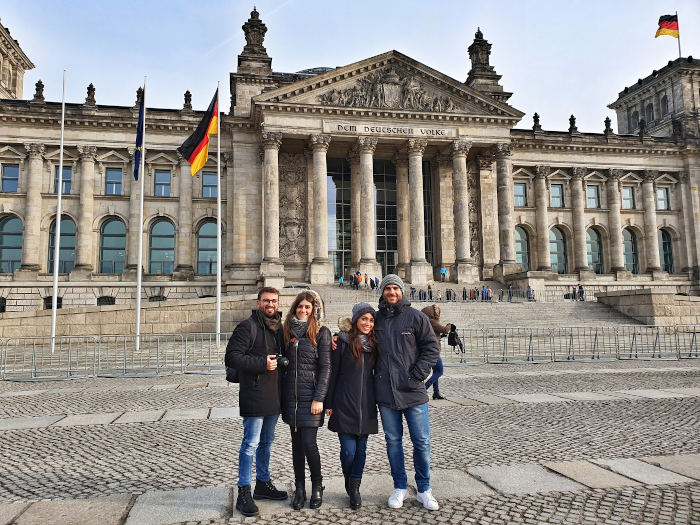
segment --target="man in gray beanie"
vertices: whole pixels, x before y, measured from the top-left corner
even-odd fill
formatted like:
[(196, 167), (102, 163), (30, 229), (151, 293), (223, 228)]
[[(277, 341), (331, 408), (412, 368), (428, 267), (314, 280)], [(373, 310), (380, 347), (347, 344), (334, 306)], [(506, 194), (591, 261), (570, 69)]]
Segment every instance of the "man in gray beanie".
[(430, 489), (430, 430), (428, 414), (428, 398), (424, 384), (439, 356), (439, 345), (427, 316), (410, 306), (410, 302), (404, 298), (404, 284), (401, 278), (393, 274), (388, 274), (381, 280), (379, 309), (375, 319), (375, 335), (378, 341), (378, 356), (375, 371), (375, 390), (386, 440), (387, 452), (394, 484), (394, 490), (388, 501), (389, 508), (401, 508), (407, 495), (407, 480), (402, 439), (403, 435), (403, 418), (407, 422), (413, 447), (415, 478), (418, 491), (417, 499), (427, 510), (437, 510), (439, 506)]

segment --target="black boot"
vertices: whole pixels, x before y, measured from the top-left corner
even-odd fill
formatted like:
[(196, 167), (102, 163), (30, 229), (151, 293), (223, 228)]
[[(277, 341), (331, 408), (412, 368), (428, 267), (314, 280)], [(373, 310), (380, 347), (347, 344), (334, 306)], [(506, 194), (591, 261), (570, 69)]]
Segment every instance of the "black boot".
[(311, 495), (309, 508), (314, 509), (319, 508), (322, 504), (322, 499), (324, 488), (320, 481), (318, 482), (312, 482), (312, 491)]
[(345, 489), (347, 494), (350, 495), (349, 484), (349, 476), (347, 475), (344, 476), (345, 482)]
[(247, 517), (259, 516), (259, 510), (252, 498), (250, 485), (238, 487), (238, 495), (236, 503), (236, 509), (242, 514)]
[(441, 400), (446, 399), (445, 397), (441, 395), (438, 391), (434, 391), (433, 395), (433, 399), (436, 400)]
[(361, 496), (359, 490), (361, 483), (361, 478), (351, 478), (349, 482), (349, 486), (350, 506), (353, 509), (358, 509), (362, 504)]
[(305, 483), (303, 482), (296, 482), (295, 486), (295, 490), (294, 497), (292, 503), (292, 507), (294, 510), (298, 510), (302, 509), (306, 500)]
[(284, 500), (288, 498), (287, 492), (276, 489), (271, 480), (264, 482), (257, 479), (253, 495), (254, 499)]

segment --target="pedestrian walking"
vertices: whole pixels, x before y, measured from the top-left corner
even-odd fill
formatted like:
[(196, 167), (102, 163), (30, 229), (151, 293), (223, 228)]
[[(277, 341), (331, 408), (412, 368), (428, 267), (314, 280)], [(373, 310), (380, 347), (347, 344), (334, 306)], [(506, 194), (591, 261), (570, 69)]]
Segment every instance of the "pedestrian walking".
[[(440, 315), (441, 311), (439, 305), (434, 304), (420, 310), (428, 317), (432, 329), (438, 341), (449, 333), (451, 325), (444, 325), (440, 324)], [(432, 370), (432, 374), (425, 384), (426, 390), (433, 386), (433, 400), (446, 399), (440, 394), (439, 385), (439, 379), (444, 373), (444, 369), (442, 360), (439, 355), (437, 361)]]

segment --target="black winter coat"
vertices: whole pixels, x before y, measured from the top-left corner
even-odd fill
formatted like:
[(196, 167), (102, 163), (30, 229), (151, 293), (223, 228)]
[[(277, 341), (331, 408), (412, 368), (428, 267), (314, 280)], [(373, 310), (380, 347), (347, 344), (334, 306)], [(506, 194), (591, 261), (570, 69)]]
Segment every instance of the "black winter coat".
[(427, 316), (423, 313), (411, 307), (409, 300), (403, 299), (393, 306), (381, 301), (375, 320), (375, 335), (378, 341), (379, 354), (375, 371), (375, 391), (378, 404), (400, 410), (423, 404), (429, 400), (423, 383), (430, 374), (439, 356), (439, 345)]
[[(267, 371), (267, 355), (280, 353), (282, 346), (282, 329), (275, 332), (270, 331), (264, 324), (262, 318), (263, 314), (258, 310), (253, 310), (252, 315), (247, 319), (237, 325), (232, 334), (227, 345), (225, 357), (225, 364), (238, 370), (240, 382), (239, 398), (240, 412), (241, 417), (261, 417), (280, 414), (280, 400), (278, 370)], [(255, 341), (251, 350), (251, 331), (255, 324)]]
[(326, 327), (321, 327), (317, 339), (317, 347), (313, 347), (307, 336), (286, 345), (285, 354), (289, 360), (289, 364), (283, 372), (282, 381), (282, 420), (294, 428), (303, 427), (319, 427), (323, 425), (324, 417), (324, 410), (319, 414), (311, 414), (311, 401), (325, 401), (331, 373), (330, 355), (331, 335), (330, 330)]
[(376, 354), (368, 351), (363, 351), (359, 360), (355, 358), (349, 343), (349, 334), (341, 332), (338, 338), (338, 346), (336, 350), (331, 352), (331, 366), (332, 372), (329, 390), (325, 407), (333, 410), (327, 426), (331, 431), (355, 435), (378, 434), (377, 408), (376, 403), (374, 381), (374, 368), (376, 361)]

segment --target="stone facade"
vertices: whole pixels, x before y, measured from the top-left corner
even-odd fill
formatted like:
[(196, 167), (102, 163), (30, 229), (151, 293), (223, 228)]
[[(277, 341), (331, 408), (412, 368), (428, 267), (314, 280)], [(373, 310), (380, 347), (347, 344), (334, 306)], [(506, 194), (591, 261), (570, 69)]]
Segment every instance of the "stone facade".
[[(478, 30), (468, 52), (473, 67), (463, 83), (393, 50), (337, 69), (320, 68), (294, 73), (275, 73), (263, 42), (267, 29), (256, 10), (242, 28), (247, 42), (230, 77), (231, 108), (221, 116), (224, 290), (229, 293), (250, 291), (262, 284), (281, 286), (297, 282), (329, 285), (342, 272), (358, 270), (374, 277), (392, 269), (419, 287), (437, 278), (443, 265), (450, 281), (465, 284), (487, 279), (544, 287), (576, 282), (637, 286), (639, 281), (684, 286), (697, 282), (700, 252), (696, 239), (700, 225), (700, 152), (697, 127), (698, 60), (679, 59), (621, 94), (612, 106), (618, 110), (620, 134), (613, 133), (608, 120), (602, 133), (580, 133), (572, 115), (568, 132), (543, 131), (536, 114), (532, 129), (515, 129), (524, 114), (512, 106), (489, 59), (491, 46)], [(188, 91), (181, 109), (149, 109), (147, 114), (144, 223), (139, 225), (139, 184), (132, 179), (139, 91), (134, 107), (100, 106), (94, 85), (89, 86), (84, 104), (67, 104), (64, 163), (70, 174), (70, 187), (63, 199), (67, 254), (59, 293), (66, 305), (93, 305), (100, 301), (129, 302), (135, 290), (139, 229), (143, 227), (144, 281), (147, 297), (172, 299), (212, 296), (215, 283), (210, 248), (212, 222), (216, 221), (216, 156), (194, 177), (176, 149), (197, 125), (203, 114), (193, 111)], [(4, 192), (0, 193), (0, 300), (5, 311), (41, 308), (50, 291), (50, 245), (56, 210), (55, 176), (59, 159), (60, 103), (45, 101), (41, 81), (31, 101), (0, 100), (0, 165)], [(668, 113), (654, 126), (631, 135), (623, 117), (650, 92), (657, 100), (666, 87), (673, 93)], [(381, 189), (377, 180), (379, 162), (391, 180), (390, 189)], [(389, 207), (375, 206), (375, 197), (392, 199)], [(661, 120), (680, 123), (663, 129)]]
[(29, 70), (34, 69), (34, 65), (29, 59), (21, 48), (18, 41), (11, 36), (9, 29), (0, 24), (0, 99), (21, 99), (23, 95), (23, 91), (24, 73)]

